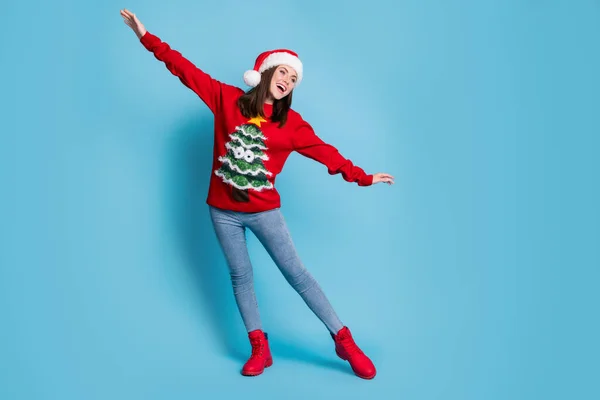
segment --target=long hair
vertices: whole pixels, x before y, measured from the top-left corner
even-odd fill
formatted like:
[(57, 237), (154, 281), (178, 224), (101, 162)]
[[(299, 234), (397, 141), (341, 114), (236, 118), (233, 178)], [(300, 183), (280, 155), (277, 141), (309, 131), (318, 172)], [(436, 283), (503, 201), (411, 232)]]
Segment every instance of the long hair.
[[(265, 118), (263, 105), (269, 94), (271, 80), (277, 67), (273, 67), (263, 72), (259, 84), (245, 93), (238, 99), (237, 104), (243, 116), (247, 118), (251, 118), (260, 116)], [(279, 128), (284, 126), (287, 120), (287, 114), (291, 107), (293, 90), (282, 99), (273, 101), (273, 111), (270, 119), (273, 122), (279, 122)]]

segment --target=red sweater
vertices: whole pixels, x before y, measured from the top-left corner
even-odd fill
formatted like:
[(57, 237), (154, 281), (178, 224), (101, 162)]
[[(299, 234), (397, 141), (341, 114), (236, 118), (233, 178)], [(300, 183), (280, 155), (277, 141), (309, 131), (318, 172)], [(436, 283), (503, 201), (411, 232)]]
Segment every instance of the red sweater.
[(169, 71), (180, 79), (182, 83), (195, 92), (214, 114), (214, 137), (213, 166), (207, 200), (207, 204), (218, 208), (243, 212), (260, 212), (280, 207), (280, 197), (274, 186), (276, 177), (281, 171), (292, 150), (326, 165), (330, 174), (341, 173), (345, 180), (363, 186), (371, 186), (373, 178), (340, 154), (336, 148), (322, 141), (315, 133), (312, 128), (297, 112), (289, 110), (286, 124), (280, 129), (279, 123), (270, 121), (272, 106), (268, 104), (264, 105), (265, 118), (244, 118), (235, 102), (245, 92), (241, 89), (215, 80), (154, 35), (148, 32), (140, 40), (147, 50), (151, 51), (157, 59), (165, 63)]

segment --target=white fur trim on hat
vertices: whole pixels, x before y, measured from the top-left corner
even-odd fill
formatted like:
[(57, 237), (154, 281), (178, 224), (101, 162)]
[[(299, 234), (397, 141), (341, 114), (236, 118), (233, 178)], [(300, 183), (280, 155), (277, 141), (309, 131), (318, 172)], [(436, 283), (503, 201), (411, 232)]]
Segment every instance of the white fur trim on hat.
[(297, 80), (296, 85), (299, 84), (302, 79), (303, 73), (303, 66), (299, 58), (289, 53), (285, 52), (275, 52), (266, 57), (259, 69), (260, 74), (267, 69), (277, 66), (282, 65), (288, 65), (295, 69), (297, 76)]

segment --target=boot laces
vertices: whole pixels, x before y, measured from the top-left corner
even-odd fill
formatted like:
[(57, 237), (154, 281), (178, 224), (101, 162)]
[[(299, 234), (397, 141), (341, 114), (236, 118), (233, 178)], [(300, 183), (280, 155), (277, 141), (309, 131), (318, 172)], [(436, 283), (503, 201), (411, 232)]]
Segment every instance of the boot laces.
[(258, 357), (262, 356), (264, 347), (262, 341), (259, 339), (251, 339), (251, 343), (252, 349), (251, 357)]
[(360, 354), (363, 354), (362, 350), (361, 350), (351, 337), (343, 337), (345, 338), (341, 338), (340, 343), (346, 351), (349, 357)]

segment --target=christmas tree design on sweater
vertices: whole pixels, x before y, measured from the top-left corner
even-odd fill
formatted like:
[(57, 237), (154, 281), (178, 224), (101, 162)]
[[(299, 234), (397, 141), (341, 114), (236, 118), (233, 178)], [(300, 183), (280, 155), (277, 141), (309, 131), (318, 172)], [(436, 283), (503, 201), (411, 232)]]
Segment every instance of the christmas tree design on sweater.
[[(272, 175), (265, 167), (263, 162), (269, 159), (265, 151), (268, 149), (265, 143), (266, 138), (260, 128), (260, 122), (267, 122), (262, 118), (252, 118), (247, 123), (237, 127), (235, 131), (229, 135), (232, 140), (225, 144), (228, 151), (225, 155), (218, 158), (222, 165), (215, 173), (217, 176), (221, 177), (224, 182), (234, 187), (234, 197), (238, 197), (237, 201), (249, 201), (247, 193), (248, 189), (259, 191), (267, 189), (272, 189), (273, 185), (266, 178)], [(236, 190), (246, 192), (246, 194), (235, 193)]]

